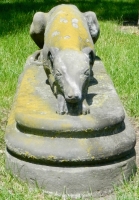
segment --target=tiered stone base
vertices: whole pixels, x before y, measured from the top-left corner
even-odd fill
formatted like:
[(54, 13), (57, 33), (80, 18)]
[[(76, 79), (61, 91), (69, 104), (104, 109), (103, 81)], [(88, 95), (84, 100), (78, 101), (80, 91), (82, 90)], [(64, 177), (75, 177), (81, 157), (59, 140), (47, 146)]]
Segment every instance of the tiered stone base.
[(60, 115), (56, 114), (56, 100), (46, 80), (46, 76), (42, 66), (31, 65), (30, 58), (27, 61), (24, 71), (20, 78), (13, 108), (10, 115), (5, 138), (7, 147), (6, 152), (6, 167), (12, 171), (12, 173), (18, 176), (22, 179), (32, 184), (36, 184), (50, 193), (60, 195), (66, 192), (68, 195), (76, 197), (80, 195), (91, 196), (104, 196), (112, 192), (114, 185), (119, 185), (124, 178), (128, 179), (135, 171), (136, 166), (135, 161), (135, 154), (134, 150), (135, 142), (135, 134), (128, 120), (112, 83), (103, 66), (102, 62), (97, 58), (94, 65), (94, 78), (90, 84), (87, 99), (90, 106), (90, 114), (78, 116)]
[(6, 152), (6, 157), (7, 159), (6, 164), (8, 168), (12, 170), (13, 173), (21, 178), (26, 181), (36, 186), (36, 185), (43, 189), (49, 193), (53, 193), (55, 195), (70, 194), (68, 195), (76, 197), (83, 196), (89, 196), (93, 195), (93, 197), (104, 196), (111, 193), (115, 185), (120, 185), (123, 178), (128, 179), (131, 174), (135, 172), (135, 155), (133, 154), (126, 157), (125, 160), (119, 160), (115, 162), (108, 163), (104, 165), (100, 165), (92, 166), (94, 165), (80, 166), (52, 166), (33, 163), (28, 162), (20, 159), (13, 156), (8, 152)]

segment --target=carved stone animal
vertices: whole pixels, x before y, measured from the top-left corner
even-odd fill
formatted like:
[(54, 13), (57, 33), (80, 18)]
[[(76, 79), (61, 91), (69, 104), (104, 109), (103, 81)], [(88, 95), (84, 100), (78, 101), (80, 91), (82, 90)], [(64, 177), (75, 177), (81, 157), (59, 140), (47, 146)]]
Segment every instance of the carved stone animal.
[(31, 23), (30, 34), (35, 42), (42, 50), (43, 63), (44, 69), (47, 75), (51, 88), (57, 99), (58, 104), (57, 107), (57, 113), (62, 114), (66, 113), (73, 114), (85, 114), (89, 113), (89, 107), (87, 103), (86, 98), (88, 87), (90, 75), (92, 74), (92, 67), (95, 59), (94, 44), (97, 40), (99, 35), (99, 27), (97, 19), (95, 13), (90, 11), (85, 13), (81, 13), (76, 6), (72, 5), (60, 5), (53, 8), (49, 13), (37, 12), (34, 16), (32, 24)]

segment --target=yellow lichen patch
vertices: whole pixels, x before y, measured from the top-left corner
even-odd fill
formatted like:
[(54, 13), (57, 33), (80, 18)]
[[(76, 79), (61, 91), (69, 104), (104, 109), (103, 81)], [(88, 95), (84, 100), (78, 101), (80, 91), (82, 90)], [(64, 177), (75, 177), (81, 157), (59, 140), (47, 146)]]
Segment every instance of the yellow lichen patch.
[[(71, 6), (63, 5), (61, 6), (59, 6), (51, 16), (50, 20), (51, 20), (49, 24), (47, 26), (45, 34), (45, 41), (46, 45), (51, 46), (59, 47), (61, 49), (69, 49), (80, 50), (87, 46), (93, 48), (94, 48), (91, 37), (86, 24), (86, 20), (83, 17), (82, 13), (81, 13), (76, 9)], [(65, 40), (66, 38), (66, 42)]]
[(56, 160), (56, 157), (52, 155), (51, 155), (46, 158), (51, 161), (53, 160)]
[(24, 155), (25, 157), (33, 159), (37, 159), (37, 157), (33, 155), (32, 156), (29, 152), (25, 152)]
[[(26, 122), (26, 115), (32, 115), (32, 117), (36, 117), (45, 119), (48, 117), (57, 119), (58, 116), (52, 108), (48, 103), (49, 102), (45, 101), (41, 98), (35, 94), (35, 88), (37, 85), (37, 78), (36, 80), (37, 72), (37, 68), (33, 67), (30, 67), (26, 72), (23, 78), (19, 88), (16, 101), (16, 106), (15, 111), (18, 115), (18, 113), (22, 113), (22, 116), (24, 116)], [(30, 116), (31, 123), (33, 123), (33, 119), (32, 121)], [(43, 112), (43, 114), (40, 113)], [(33, 124), (32, 125), (33, 127)]]
[[(85, 119), (88, 123), (94, 123), (95, 122), (95, 118), (92, 117), (94, 116), (87, 114), (89, 115), (81, 115), (77, 117), (79, 117), (81, 121)], [(85, 129), (87, 130), (85, 132), (91, 131), (89, 129)], [(93, 131), (92, 127), (91, 130)]]
[(62, 163), (66, 162), (66, 160), (58, 160)]
[[(72, 124), (68, 123), (63, 123), (61, 126), (62, 130), (65, 130), (65, 128), (68, 133), (68, 129), (70, 129), (72, 126)], [(69, 130), (69, 131), (70, 131), (71, 130)]]
[(8, 124), (6, 125), (12, 125), (15, 121), (15, 111), (14, 107), (13, 107), (9, 116), (8, 120)]
[(100, 80), (105, 80), (106, 78), (103, 74), (101, 75), (97, 75), (96, 78)]
[(34, 94), (34, 89), (37, 84), (36, 76), (37, 72), (37, 68), (30, 67), (26, 72), (20, 85), (20, 86), (17, 97), (16, 112), (31, 113), (32, 113), (36, 112), (40, 110), (47, 111), (48, 109), (46, 103), (44, 106), (44, 102), (40, 99)]
[[(92, 153), (93, 147), (89, 142), (88, 144), (88, 139), (87, 139), (83, 138), (85, 139), (80, 139), (78, 140), (80, 145), (81, 145), (88, 155), (90, 158), (90, 155), (92, 160)], [(94, 158), (93, 157), (93, 159), (94, 159)]]
[(94, 149), (92, 148), (94, 147), (90, 146), (87, 148), (87, 152), (90, 157), (92, 154), (92, 152), (90, 152)]
[(93, 104), (94, 107), (102, 107), (105, 102), (108, 98), (109, 97), (105, 94), (101, 94), (101, 96), (99, 93), (98, 95), (94, 97)]
[(99, 146), (98, 150), (99, 152), (103, 151), (103, 148)]
[(87, 142), (86, 144), (87, 140), (86, 138), (82, 138), (84, 139), (79, 139), (78, 141), (81, 146), (86, 147), (87, 147)]

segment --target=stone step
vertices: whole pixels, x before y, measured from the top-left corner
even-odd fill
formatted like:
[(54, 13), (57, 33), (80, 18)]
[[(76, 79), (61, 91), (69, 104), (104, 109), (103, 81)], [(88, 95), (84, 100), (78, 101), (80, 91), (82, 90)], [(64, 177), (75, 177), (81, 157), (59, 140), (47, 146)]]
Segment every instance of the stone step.
[(37, 187), (41, 188), (47, 193), (58, 196), (66, 195), (72, 197), (74, 199), (79, 198), (88, 199), (100, 196), (104, 196), (112, 193), (115, 187), (122, 184), (123, 180), (128, 180), (130, 176), (136, 173), (135, 154), (130, 154), (122, 160), (115, 161), (108, 164), (93, 166), (95, 165), (89, 165), (80, 167), (75, 166), (73, 167), (69, 165), (65, 167), (57, 166), (42, 165), (39, 163), (36, 164), (22, 160), (10, 154), (6, 150), (6, 163), (7, 169), (9, 169), (17, 176), (31, 185)]
[(23, 159), (25, 158), (33, 162), (49, 163), (51, 165), (58, 165), (56, 164), (65, 165), (82, 165), (91, 163), (94, 164), (103, 163), (107, 163), (112, 160), (116, 160), (127, 155), (134, 150), (135, 142), (135, 135), (133, 130), (127, 118), (126, 117), (125, 124), (126, 128), (122, 131), (118, 133), (113, 135), (88, 138), (77, 138), (47, 137), (29, 134), (22, 133), (16, 128), (16, 124), (10, 125), (7, 129), (5, 137), (7, 147), (10, 152), (19, 157)]

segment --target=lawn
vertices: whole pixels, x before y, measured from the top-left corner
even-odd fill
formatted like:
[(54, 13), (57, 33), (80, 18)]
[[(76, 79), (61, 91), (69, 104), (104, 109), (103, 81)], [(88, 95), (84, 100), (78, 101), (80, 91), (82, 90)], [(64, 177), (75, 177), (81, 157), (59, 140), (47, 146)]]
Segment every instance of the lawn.
[[(48, 1), (44, 0), (0, 0), (0, 39), (1, 43), (0, 48), (0, 159), (0, 199), (5, 200), (27, 199), (27, 200), (60, 199), (62, 198), (48, 196), (42, 191), (37, 188), (35, 189), (29, 189), (27, 184), (24, 184), (15, 177), (5, 171), (4, 160), (4, 150), (5, 146), (4, 139), (4, 134), (8, 116), (16, 89), (18, 78), (23, 69), (24, 64), (28, 56), (39, 48), (34, 44), (29, 35), (29, 29), (33, 15), (37, 11), (42, 11), (47, 12), (55, 5), (63, 3), (64, 1), (60, 0), (51, 0), (48, 4)], [(128, 115), (139, 124), (139, 94), (138, 90), (139, 80), (139, 33), (135, 27), (131, 26), (127, 29), (122, 26), (123, 21), (128, 21), (137, 23), (137, 1), (129, 0), (111, 0), (99, 1), (95, 0), (69, 1), (65, 1), (65, 2), (75, 4), (76, 4), (82, 12), (92, 10), (96, 12), (99, 20), (101, 32), (100, 37), (96, 45), (96, 54), (102, 59), (107, 71), (111, 78)], [(137, 170), (137, 174), (135, 178), (132, 177), (129, 183), (125, 181), (123, 186), (115, 189), (116, 199), (119, 200), (135, 200), (139, 199), (139, 174)]]

